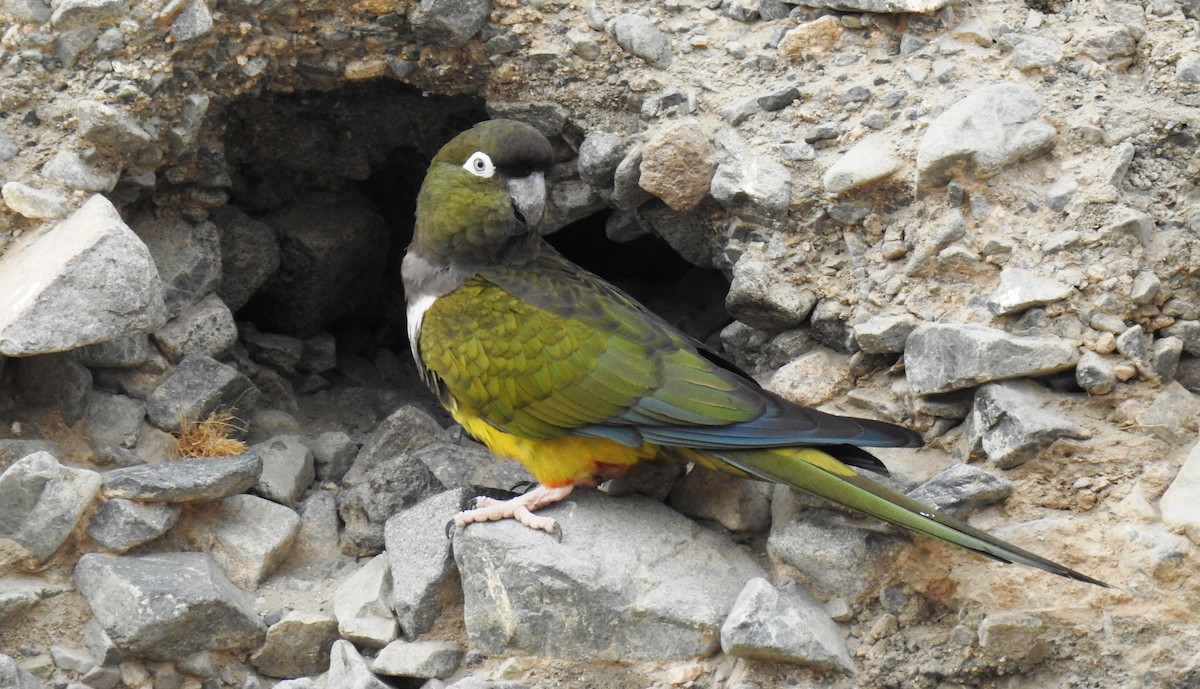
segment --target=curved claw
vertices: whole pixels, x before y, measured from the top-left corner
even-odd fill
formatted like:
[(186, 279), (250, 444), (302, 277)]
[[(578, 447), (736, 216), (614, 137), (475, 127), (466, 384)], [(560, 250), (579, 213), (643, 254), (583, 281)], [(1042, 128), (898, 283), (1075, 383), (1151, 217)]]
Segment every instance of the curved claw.
[(455, 528), (457, 525), (456, 519), (452, 519), (448, 521), (445, 528), (446, 538), (452, 541)]
[(551, 526), (548, 532), (555, 537), (557, 542), (561, 544), (563, 540), (563, 530), (557, 522), (554, 522)]
[(513, 485), (509, 490), (511, 493), (524, 494), (539, 484), (535, 481), (523, 480)]

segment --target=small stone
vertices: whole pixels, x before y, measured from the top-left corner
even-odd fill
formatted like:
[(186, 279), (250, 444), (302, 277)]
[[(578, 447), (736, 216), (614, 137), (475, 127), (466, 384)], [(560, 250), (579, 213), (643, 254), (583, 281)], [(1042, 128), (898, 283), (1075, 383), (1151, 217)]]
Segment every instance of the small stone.
[(393, 585), (389, 605), (406, 636), (414, 638), (428, 632), (447, 601), (443, 600), (446, 584), (454, 579), (454, 565), (450, 539), (446, 538), (446, 525), (457, 513), (470, 505), (474, 494), (473, 489), (459, 488), (429, 497), (389, 518), (385, 525), (384, 536)]
[(1123, 236), (1135, 239), (1143, 246), (1149, 246), (1155, 227), (1154, 219), (1148, 214), (1140, 210), (1123, 206), (1117, 206), (1110, 213), (1111, 221), (1100, 228), (1098, 234), (1103, 237), (1118, 238)]
[(1061, 44), (1054, 39), (1036, 35), (1025, 36), (1013, 49), (1011, 60), (1012, 66), (1023, 71), (1039, 69), (1049, 70), (1059, 64), (1063, 58), (1063, 50)]
[(177, 523), (181, 509), (173, 505), (147, 505), (119, 498), (104, 501), (88, 520), (87, 533), (90, 538), (111, 552), (123, 553), (166, 534)]
[(1045, 624), (1038, 618), (1028, 613), (1016, 612), (999, 612), (990, 614), (981, 623), (978, 630), (979, 643), (982, 650), (992, 657), (1015, 661), (1023, 665), (1032, 665), (1042, 660), (1047, 655), (1049, 648), (1045, 637)]
[(1047, 409), (1051, 397), (1045, 389), (1030, 381), (1006, 381), (984, 384), (976, 393), (968, 431), (965, 436), (968, 452), (973, 456), (986, 456), (992, 464), (1002, 469), (1013, 468), (1035, 457), (1057, 440), (1063, 438), (1083, 439), (1090, 435), (1084, 428)]
[(1164, 380), (1174, 378), (1178, 369), (1183, 349), (1183, 343), (1179, 338), (1171, 337), (1162, 337), (1154, 340), (1150, 356), (1152, 371), (1158, 378)]
[(60, 31), (94, 27), (104, 24), (114, 24), (129, 15), (129, 4), (124, 0), (62, 0), (54, 4), (54, 10), (50, 18), (52, 25)]
[(71, 352), (28, 357), (20, 359), (15, 378), (21, 401), (30, 406), (45, 406), (55, 409), (65, 423), (72, 425), (87, 415), (93, 379), (90, 371), (76, 360)]
[(921, 324), (910, 335), (905, 345), (906, 375), (912, 392), (919, 395), (962, 389), (993, 380), (1044, 375), (1072, 368), (1078, 361), (1080, 355), (1074, 342), (1062, 338), (1032, 337), (1015, 337), (999, 330), (979, 325), (938, 324)]
[(793, 282), (779, 279), (778, 271), (757, 252), (746, 252), (733, 267), (733, 278), (725, 303), (725, 308), (738, 320), (753, 327), (773, 333), (782, 331), (800, 324), (808, 317), (816, 303), (816, 296), (811, 290)]
[(118, 337), (78, 349), (80, 363), (90, 367), (113, 368), (127, 368), (139, 366), (147, 361), (150, 357), (150, 339), (145, 335), (135, 335), (126, 337)]
[(1185, 319), (1181, 318), (1171, 325), (1161, 330), (1160, 334), (1164, 336), (1178, 338), (1181, 342), (1184, 351), (1194, 356), (1200, 356), (1200, 320)]
[(178, 362), (190, 354), (219, 358), (226, 354), (237, 341), (238, 333), (231, 311), (216, 294), (210, 294), (186, 309), (151, 335), (160, 350), (171, 362)]
[[(323, 675), (325, 679), (324, 686), (351, 689), (390, 689), (389, 685), (377, 678), (371, 671), (366, 661), (358, 652), (352, 643), (344, 639), (338, 639), (332, 646), (330, 652), (331, 658), (327, 674)], [(280, 685), (275, 686), (279, 689)]]
[(1057, 281), (1042, 277), (1031, 271), (1019, 268), (1004, 267), (1001, 272), (999, 285), (986, 301), (989, 309), (994, 315), (1013, 315), (1038, 306), (1042, 306), (1065, 299), (1075, 292), (1072, 288)]
[(1177, 444), (1194, 440), (1200, 416), (1200, 398), (1187, 391), (1181, 384), (1173, 380), (1168, 380), (1161, 386), (1152, 402), (1134, 414), (1133, 423), (1138, 430), (1158, 438), (1164, 442)]
[(76, 107), (75, 115), (80, 136), (85, 140), (95, 145), (102, 151), (116, 155), (131, 156), (152, 143), (153, 139), (142, 127), (114, 107), (92, 100), (82, 100)]
[(902, 161), (893, 153), (890, 143), (881, 137), (873, 136), (859, 141), (827, 170), (823, 177), (823, 183), (827, 192), (838, 194), (842, 192), (858, 188), (889, 177), (901, 167)]
[(343, 638), (371, 648), (381, 648), (397, 638), (397, 623), (389, 607), (391, 596), (392, 582), (387, 555), (378, 555), (342, 582), (335, 591), (333, 606), (338, 622), (339, 633)]
[(1135, 276), (1130, 291), (1130, 297), (1135, 304), (1143, 305), (1153, 303), (1160, 293), (1162, 285), (1161, 281), (1155, 273), (1147, 271), (1142, 271)]
[(1015, 484), (1009, 480), (969, 464), (955, 464), (908, 492), (909, 497), (919, 502), (932, 506), (949, 515), (964, 520), (973, 512), (982, 507), (1004, 501), (1015, 492)]
[(262, 472), (255, 486), (255, 491), (264, 497), (287, 506), (293, 506), (312, 483), (315, 477), (315, 461), (312, 453), (297, 435), (281, 435), (250, 447), (248, 452), (258, 455), (262, 461)]
[(602, 132), (588, 135), (580, 145), (576, 165), (581, 180), (598, 188), (612, 187), (615, 170), (625, 156), (626, 145), (622, 137)]
[(252, 408), (260, 396), (258, 389), (240, 372), (205, 355), (196, 354), (185, 356), (176, 369), (151, 392), (146, 401), (148, 419), (157, 427), (168, 432), (178, 432), (182, 422), (199, 422), (218, 410), (226, 410), (237, 416), (238, 410)]
[(752, 532), (765, 531), (770, 524), (770, 497), (772, 489), (769, 484), (695, 466), (683, 478), (676, 482), (668, 500), (669, 505), (689, 517), (715, 521), (731, 531)]
[(200, 549), (210, 554), (230, 579), (244, 590), (252, 591), (277, 569), (287, 556), (299, 531), (300, 517), (288, 507), (251, 495), (232, 495), (221, 500), (215, 510), (193, 517), (187, 525), (189, 540)]
[(1200, 55), (1196, 54), (1189, 54), (1181, 57), (1176, 64), (1175, 77), (1180, 83), (1189, 84), (1200, 84)]
[(1200, 445), (1196, 445), (1192, 449), (1159, 502), (1163, 523), (1171, 529), (1184, 535), (1194, 543), (1200, 545), (1200, 505), (1195, 498), (1200, 494)]
[(787, 32), (779, 43), (778, 50), (781, 55), (800, 60), (825, 57), (834, 49), (844, 31), (836, 17), (832, 15), (827, 15), (810, 22), (801, 23)]
[(856, 343), (861, 350), (869, 354), (883, 354), (903, 352), (909, 335), (921, 322), (909, 313), (896, 316), (874, 316), (867, 320), (854, 326), (852, 331)]
[(792, 402), (803, 406), (816, 407), (850, 390), (854, 384), (850, 374), (849, 358), (843, 354), (820, 347), (798, 357), (780, 368), (770, 377), (764, 387)]
[(18, 559), (31, 558), (37, 562), (46, 560), (66, 541), (99, 491), (101, 478), (97, 472), (63, 466), (50, 452), (36, 452), (17, 461), (0, 473), (0, 539), (10, 542), (0, 554), (0, 570)]
[(721, 116), (727, 123), (733, 126), (737, 126), (753, 115), (763, 110), (757, 97), (751, 96), (734, 102), (721, 109)]
[(1153, 378), (1154, 374), (1149, 349), (1149, 337), (1145, 332), (1143, 327), (1139, 324), (1129, 328), (1116, 338), (1116, 350), (1132, 362), (1142, 377), (1148, 379)]
[(221, 262), (221, 278), (215, 292), (231, 311), (238, 311), (280, 266), (280, 247), (274, 231), (269, 225), (252, 219), (235, 206), (224, 206), (210, 215), (217, 229)]
[(703, 128), (695, 121), (685, 120), (670, 125), (652, 134), (643, 146), (638, 185), (643, 189), (661, 199), (676, 212), (694, 209), (707, 196), (716, 165), (713, 161), (715, 150)]
[(820, 603), (807, 591), (794, 584), (778, 590), (765, 579), (756, 578), (749, 581), (737, 599), (721, 629), (721, 644), (723, 652), (734, 657), (795, 663), (822, 669), (830, 669), (852, 674), (855, 670), (841, 632)]
[(319, 481), (337, 482), (342, 480), (357, 456), (359, 448), (346, 433), (338, 431), (333, 431), (320, 434), (308, 444), (315, 460), (316, 476)]
[(1082, 355), (1076, 367), (1076, 383), (1091, 395), (1104, 395), (1110, 393), (1115, 388), (1117, 380), (1113, 367), (1104, 357), (1093, 351), (1087, 350)]
[(463, 652), (455, 644), (445, 641), (419, 641), (413, 642), (398, 640), (389, 644), (379, 652), (372, 665), (372, 671), (377, 674), (402, 677), (427, 678), (447, 678), (458, 669), (463, 657)]
[(610, 21), (606, 29), (623, 50), (644, 60), (654, 67), (665, 68), (670, 64), (672, 56), (670, 40), (667, 35), (661, 32), (648, 18), (635, 14), (621, 14)]
[(569, 29), (565, 36), (572, 52), (584, 60), (593, 61), (600, 59), (603, 53), (600, 45), (595, 36), (597, 35), (591, 32), (577, 29)]
[(1100, 25), (1087, 27), (1080, 36), (1079, 45), (1080, 53), (1099, 62), (1111, 63), (1110, 66), (1119, 71), (1123, 70), (1132, 63), (1132, 59), (1137, 53), (1137, 42), (1127, 27), (1119, 25)]
[(263, 646), (251, 656), (250, 662), (259, 673), (272, 677), (294, 677), (306, 675), (317, 675), (328, 669), (330, 662), (330, 650), (337, 637), (337, 620), (333, 615), (323, 612), (311, 612), (292, 610), (268, 628)]
[(491, 0), (421, 0), (410, 12), (409, 19), (413, 32), (418, 39), (450, 47), (464, 46), (484, 25), (491, 10)]
[(61, 216), (65, 208), (66, 199), (62, 195), (52, 191), (39, 189), (17, 181), (9, 181), (0, 188), (0, 193), (3, 197), (5, 204), (13, 211), (27, 218), (39, 219), (54, 218)]
[(719, 164), (712, 179), (710, 192), (713, 198), (732, 213), (750, 219), (770, 222), (780, 220), (786, 216), (790, 204), (791, 184), (791, 174), (787, 167), (774, 160), (755, 156)]
[(761, 109), (768, 112), (781, 110), (801, 98), (800, 90), (795, 86), (787, 86), (757, 97), (757, 103)]
[(1054, 182), (1047, 190), (1045, 198), (1046, 203), (1049, 208), (1057, 212), (1062, 212), (1070, 200), (1077, 191), (1080, 186), (1073, 176), (1065, 175)]
[(244, 454), (219, 457), (199, 457), (114, 469), (103, 473), (103, 495), (108, 498), (123, 498), (145, 502), (165, 502), (214, 501), (246, 491), (254, 484), (262, 470), (261, 460), (255, 455)]
[(94, 164), (84, 160), (75, 150), (61, 150), (43, 166), (41, 173), (46, 177), (60, 181), (73, 188), (85, 191), (108, 193), (114, 189), (119, 178), (116, 168), (103, 162)]

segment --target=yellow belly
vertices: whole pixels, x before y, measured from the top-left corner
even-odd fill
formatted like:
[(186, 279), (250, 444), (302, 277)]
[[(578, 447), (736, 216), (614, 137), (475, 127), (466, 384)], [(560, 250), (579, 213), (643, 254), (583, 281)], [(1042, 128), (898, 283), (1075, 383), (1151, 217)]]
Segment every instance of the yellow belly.
[(531, 440), (498, 430), (481, 419), (457, 409), (450, 409), (451, 415), (471, 435), (495, 453), (520, 461), (543, 486), (556, 487), (587, 481), (608, 468), (624, 468), (659, 455), (659, 446), (648, 444), (633, 448), (605, 439), (576, 436), (565, 436), (543, 440)]

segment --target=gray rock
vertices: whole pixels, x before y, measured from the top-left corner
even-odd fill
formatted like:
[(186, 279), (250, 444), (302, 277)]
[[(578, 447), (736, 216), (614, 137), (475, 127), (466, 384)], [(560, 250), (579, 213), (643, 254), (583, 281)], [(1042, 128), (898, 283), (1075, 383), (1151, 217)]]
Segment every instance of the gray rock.
[(77, 354), (80, 363), (90, 367), (115, 368), (126, 368), (138, 366), (146, 362), (150, 357), (150, 341), (147, 335), (133, 335), (126, 337), (120, 337), (80, 348)]
[(1194, 54), (1189, 54), (1180, 57), (1176, 64), (1175, 77), (1180, 83), (1189, 84), (1200, 84), (1200, 55)]
[(1116, 206), (1110, 213), (1110, 222), (1101, 227), (1098, 232), (1099, 236), (1119, 241), (1123, 237), (1132, 238), (1143, 246), (1149, 246), (1155, 227), (1154, 219), (1144, 211), (1123, 206)]
[(385, 684), (372, 673), (367, 663), (355, 648), (352, 643), (344, 639), (336, 640), (331, 648), (331, 659), (328, 671), (324, 676), (325, 680), (325, 686), (341, 689), (390, 689), (389, 685)]
[(740, 160), (728, 161), (718, 165), (711, 182), (710, 192), (713, 198), (732, 213), (753, 220), (777, 221), (786, 217), (790, 203), (791, 183), (790, 169), (778, 162), (764, 157), (747, 157)]
[(193, 517), (187, 524), (187, 531), (190, 542), (199, 550), (209, 553), (230, 579), (243, 590), (252, 591), (270, 576), (288, 555), (300, 528), (300, 518), (292, 509), (268, 500), (250, 495), (232, 495), (221, 500), (215, 509)]
[(1116, 342), (1117, 351), (1133, 363), (1140, 375), (1147, 379), (1154, 379), (1154, 371), (1149, 348), (1149, 337), (1141, 325), (1134, 325), (1126, 330), (1117, 337)]
[(166, 534), (177, 523), (181, 509), (176, 505), (144, 504), (120, 498), (104, 500), (90, 518), (87, 527), (87, 534), (94, 541), (111, 552), (123, 553)]
[(800, 99), (801, 95), (799, 89), (795, 86), (788, 85), (757, 97), (757, 103), (762, 110), (770, 112), (780, 110)]
[(980, 325), (922, 324), (911, 333), (905, 345), (906, 375), (912, 392), (919, 395), (956, 390), (995, 380), (1043, 375), (1069, 369), (1077, 363), (1080, 355), (1075, 344), (1067, 339), (1043, 337), (1016, 337), (1002, 331)]
[(261, 457), (263, 469), (261, 475), (255, 485), (255, 491), (264, 497), (289, 506), (295, 505), (303, 493), (312, 483), (315, 477), (315, 461), (312, 453), (296, 435), (281, 435), (251, 447), (248, 451)]
[(1063, 50), (1061, 44), (1055, 39), (1037, 35), (1030, 35), (1022, 38), (1020, 42), (1014, 47), (1011, 59), (1012, 66), (1023, 71), (1039, 69), (1049, 70), (1059, 64), (1063, 58)]
[(221, 278), (217, 293), (230, 310), (237, 311), (249, 301), (251, 297), (279, 267), (281, 261), (279, 244), (274, 232), (269, 225), (252, 219), (235, 206), (225, 206), (213, 212), (211, 217), (217, 228), (221, 255)]
[(454, 554), (463, 581), (465, 626), (472, 646), (486, 653), (517, 653), (594, 661), (690, 658), (716, 649), (720, 625), (746, 581), (763, 575), (761, 568), (747, 555), (658, 502), (638, 495), (615, 499), (587, 490), (577, 490), (568, 500), (538, 512), (557, 520), (564, 534), (563, 542), (509, 520), (471, 525), (454, 536)]
[(75, 113), (79, 134), (85, 140), (97, 146), (101, 151), (118, 156), (131, 157), (154, 141), (151, 135), (130, 118), (113, 107), (90, 99), (84, 99), (77, 104)]
[(156, 265), (168, 317), (172, 318), (217, 288), (222, 274), (220, 244), (216, 227), (211, 221), (193, 224), (182, 218), (144, 214), (134, 218), (130, 225), (148, 247)]
[(346, 433), (338, 431), (333, 431), (320, 434), (308, 444), (314, 457), (316, 476), (319, 481), (340, 482), (353, 463), (360, 449)]
[(802, 284), (780, 279), (780, 271), (766, 259), (761, 252), (747, 251), (733, 266), (733, 279), (724, 305), (731, 315), (747, 325), (771, 333), (780, 332), (797, 326), (807, 318), (816, 304), (816, 295)]
[(45, 440), (36, 439), (4, 438), (0, 440), (0, 466), (8, 467), (16, 461), (30, 455), (41, 452), (45, 452), (53, 455), (57, 451), (53, 444)]
[(24, 248), (8, 250), (0, 264), (0, 294), (16, 295), (0, 302), (0, 355), (19, 356), (71, 349), (159, 326), (165, 321), (163, 303), (150, 254), (104, 196), (93, 196), (65, 220)]
[(281, 265), (247, 304), (245, 313), (263, 330), (304, 338), (314, 334), (327, 324), (353, 314), (364, 313), (378, 307), (388, 254), (378, 248), (387, 245), (389, 232), (385, 219), (374, 211), (369, 201), (352, 195), (312, 194), (263, 218), (277, 233), (281, 249)]
[(387, 555), (377, 555), (341, 583), (334, 592), (333, 609), (336, 617), (340, 636), (355, 643), (374, 648), (381, 648), (397, 638), (398, 630), (397, 623), (389, 607), (391, 596), (392, 582)]
[(110, 23), (114, 24), (129, 15), (129, 6), (127, 0), (62, 0), (55, 4), (50, 20), (56, 29), (63, 31), (97, 26)]
[(0, 474), (0, 543), (11, 542), (0, 553), (0, 567), (21, 558), (30, 558), (40, 562), (50, 557), (68, 538), (100, 490), (100, 476), (97, 472), (63, 466), (49, 452), (38, 452), (19, 460)]
[(35, 676), (21, 668), (12, 658), (0, 653), (0, 686), (13, 689), (43, 689), (43, 685)]
[(103, 474), (103, 494), (108, 498), (123, 498), (145, 502), (169, 502), (214, 501), (243, 492), (253, 486), (262, 471), (262, 462), (258, 456), (250, 454), (220, 457), (198, 457), (110, 470)]
[(497, 456), (479, 444), (464, 439), (458, 443), (435, 443), (412, 453), (413, 458), (424, 464), (444, 487), (451, 488), (463, 487), (507, 490), (523, 482), (533, 480), (533, 476), (518, 462)]
[(841, 302), (833, 299), (826, 299), (818, 302), (809, 317), (812, 334), (816, 340), (839, 353), (852, 354), (856, 351), (856, 346), (853, 336), (853, 327), (850, 323), (851, 317), (851, 312), (849, 307)]
[(763, 110), (759, 102), (759, 97), (755, 96), (750, 96), (739, 99), (721, 109), (720, 113), (723, 119), (729, 124), (736, 127), (753, 115)]
[(1073, 288), (1051, 279), (1041, 277), (1032, 271), (1019, 268), (1006, 267), (1001, 270), (999, 286), (988, 297), (986, 302), (989, 309), (994, 315), (1013, 315), (1034, 307), (1045, 305), (1068, 298), (1074, 292)]
[[(366, 555), (380, 552), (384, 545), (384, 525), (391, 516), (429, 496), (440, 492), (445, 488), (424, 462), (413, 454), (397, 454), (375, 465), (351, 482), (348, 473), (346, 481), (350, 486), (338, 494), (338, 513), (345, 525), (343, 536), (343, 551), (357, 555)], [(361, 460), (366, 447), (358, 454)]]
[(244, 322), (237, 326), (242, 340), (254, 361), (270, 366), (288, 375), (295, 374), (304, 356), (304, 341), (290, 336), (272, 333), (262, 333), (252, 323)]
[(328, 669), (330, 662), (330, 650), (337, 637), (337, 618), (328, 613), (293, 610), (267, 629), (264, 644), (250, 657), (250, 662), (259, 673), (272, 677), (298, 677), (306, 675), (317, 675)]
[(607, 31), (624, 51), (642, 59), (654, 67), (665, 68), (670, 64), (672, 57), (671, 43), (669, 37), (657, 28), (652, 21), (643, 16), (635, 14), (620, 14), (607, 24)]
[(863, 322), (854, 325), (852, 329), (854, 340), (860, 350), (869, 354), (903, 353), (907, 338), (921, 322), (909, 313), (895, 316), (874, 316)]
[(805, 0), (797, 3), (808, 7), (833, 9), (839, 11), (859, 11), (877, 13), (930, 13), (940, 9), (948, 4), (949, 0)]
[[(15, 624), (40, 601), (72, 590), (70, 586), (61, 584), (53, 584), (41, 578), (18, 576), (12, 577), (0, 577), (0, 625)], [(4, 674), (0, 670), (0, 681), (3, 681)]]
[(1200, 494), (1200, 443), (1192, 448), (1186, 459), (1159, 502), (1159, 506), (1163, 523), (1169, 528), (1183, 534), (1195, 544), (1200, 544), (1200, 506), (1195, 497)]
[(869, 136), (858, 142), (828, 168), (823, 177), (823, 184), (826, 191), (837, 194), (868, 185), (888, 177), (901, 168), (903, 161), (893, 153), (890, 143), (880, 136)]
[(1143, 305), (1153, 303), (1162, 291), (1162, 282), (1155, 273), (1148, 271), (1143, 271), (1134, 276), (1133, 282), (1130, 288), (1130, 297), (1135, 304)]
[(1200, 415), (1200, 398), (1191, 393), (1175, 380), (1165, 382), (1159, 389), (1153, 400), (1149, 405), (1137, 412), (1132, 420), (1138, 430), (1158, 438), (1167, 443), (1176, 444), (1190, 442), (1195, 436)]
[(314, 373), (323, 373), (333, 369), (337, 366), (336, 347), (336, 339), (326, 331), (321, 331), (303, 340), (303, 348), (301, 360), (297, 364), (298, 370)]
[(652, 200), (642, 205), (634, 212), (639, 230), (649, 229), (652, 233), (665, 241), (677, 253), (688, 262), (701, 267), (715, 267), (721, 258), (727, 239), (723, 220), (718, 220), (720, 211), (716, 203), (710, 199), (703, 199), (696, 208), (682, 212), (673, 210), (663, 201)]
[(767, 543), (767, 554), (775, 561), (794, 568), (821, 596), (839, 596), (853, 602), (876, 591), (882, 580), (890, 573), (901, 550), (910, 543), (903, 535), (881, 529), (880, 521), (851, 517), (841, 512), (803, 507), (813, 500), (780, 485), (775, 490), (771, 531)]
[(1109, 62), (1114, 69), (1122, 70), (1132, 63), (1132, 59), (1137, 53), (1137, 41), (1127, 27), (1119, 25), (1088, 26), (1082, 33), (1078, 44), (1080, 53), (1098, 62)]
[(790, 585), (777, 589), (767, 579), (757, 578), (749, 581), (738, 597), (720, 631), (721, 645), (723, 652), (733, 657), (792, 663), (853, 674), (855, 669), (841, 632), (821, 604), (809, 592), (798, 586)]
[(588, 135), (579, 147), (576, 167), (581, 180), (598, 188), (607, 188), (612, 186), (616, 168), (625, 156), (626, 148), (625, 141), (619, 136), (603, 132), (599, 132)]
[(204, 650), (233, 649), (248, 651), (259, 646), (266, 629), (253, 609), (250, 600), (229, 581), (210, 557), (201, 553), (158, 553), (129, 556), (117, 556), (89, 553), (81, 557), (75, 569), (75, 580), (95, 616), (111, 639), (126, 653), (152, 660), (178, 660)]
[(1003, 469), (1013, 468), (1035, 457), (1057, 440), (1063, 438), (1089, 438), (1089, 433), (1076, 424), (1046, 408), (1050, 401), (1049, 392), (1032, 381), (1005, 381), (984, 385), (976, 392), (974, 405), (965, 439), (969, 452), (974, 456), (986, 456), (993, 465)]
[(1164, 336), (1176, 338), (1180, 340), (1184, 351), (1194, 356), (1200, 356), (1200, 321), (1179, 319), (1171, 325), (1164, 328), (1159, 332)]
[(486, 23), (491, 9), (491, 0), (422, 0), (412, 9), (409, 18), (410, 23), (416, 38), (437, 44), (454, 47), (463, 45), (473, 37)]
[(211, 34), (213, 27), (213, 18), (205, 0), (187, 0), (182, 9), (175, 17), (171, 24), (170, 31), (177, 42), (184, 43)]
[(58, 644), (52, 644), (49, 649), (51, 657), (55, 665), (59, 669), (82, 674), (87, 672), (96, 666), (96, 662), (86, 650)]
[(964, 520), (973, 512), (982, 507), (1004, 501), (1015, 492), (1015, 484), (1009, 480), (970, 464), (955, 464), (908, 492), (909, 497), (957, 518)]
[(1162, 337), (1154, 340), (1152, 346), (1150, 355), (1152, 370), (1155, 376), (1161, 379), (1167, 379), (1174, 378), (1177, 372), (1183, 349), (1183, 343), (1179, 338), (1171, 337)]
[(238, 333), (231, 311), (216, 294), (209, 294), (194, 304), (187, 307), (174, 318), (157, 330), (152, 335), (160, 350), (170, 361), (177, 362), (190, 354), (204, 355), (215, 358), (225, 355), (237, 341)]
[(86, 415), (93, 378), (91, 372), (77, 361), (72, 352), (26, 357), (19, 361), (15, 378), (23, 403), (32, 406), (50, 406), (57, 410), (66, 424), (73, 425)]
[(138, 433), (145, 416), (145, 406), (141, 401), (122, 395), (116, 395), (94, 391), (89, 394), (87, 417), (89, 433), (93, 439), (126, 448), (131, 448), (136, 445)]
[(979, 88), (952, 106), (930, 124), (919, 145), (917, 153), (917, 188), (922, 189), (941, 187), (960, 174), (975, 178), (991, 177), (1007, 166), (1043, 154), (1053, 147), (1057, 135), (1054, 127), (1036, 118), (1042, 106), (1041, 98), (1030, 86), (1002, 83)]
[(95, 659), (103, 666), (115, 666), (123, 660), (123, 656), (120, 650), (104, 630), (102, 625), (93, 617), (87, 623), (84, 628), (84, 643)]
[(41, 173), (45, 177), (60, 181), (71, 187), (84, 191), (107, 193), (114, 189), (119, 178), (119, 173), (115, 167), (103, 161), (88, 161), (83, 159), (78, 152), (71, 150), (62, 150), (55, 154), (43, 167)]
[(990, 656), (1016, 662), (1023, 666), (1031, 666), (1045, 658), (1050, 649), (1049, 644), (1045, 637), (1045, 624), (1037, 617), (1026, 612), (1002, 611), (987, 615), (980, 624), (978, 634), (980, 648)]
[(472, 501), (474, 492), (463, 487), (432, 496), (389, 518), (385, 524), (384, 537), (391, 572), (392, 590), (390, 605), (403, 632), (411, 640), (429, 631), (445, 603), (446, 588), (456, 574), (450, 540), (446, 536), (446, 524), (460, 511), (468, 507)]
[(1104, 395), (1110, 393), (1115, 388), (1117, 381), (1112, 364), (1102, 356), (1090, 350), (1085, 350), (1076, 367), (1076, 383), (1091, 395)]
[(770, 498), (772, 490), (770, 484), (719, 472), (696, 466), (675, 484), (668, 501), (673, 508), (690, 517), (715, 521), (731, 531), (756, 532), (766, 531), (770, 523)]
[(592, 31), (577, 29), (568, 29), (565, 37), (572, 52), (584, 60), (591, 61), (597, 60), (603, 55), (603, 50), (597, 39), (598, 34)]
[(318, 490), (312, 492), (301, 504), (298, 509), (301, 519), (300, 528), (287, 561), (282, 567), (290, 574), (316, 572), (325, 573), (332, 564), (341, 562), (344, 558), (338, 546), (339, 524), (335, 495), (330, 491)]
[(653, 197), (639, 186), (643, 146), (639, 143), (631, 146), (614, 171), (613, 184), (613, 191), (610, 199), (614, 207), (620, 210), (627, 211), (634, 210)]
[(447, 678), (456, 671), (462, 660), (464, 653), (454, 644), (447, 641), (421, 641), (413, 642), (398, 640), (391, 643), (379, 652), (371, 668), (375, 673), (390, 676), (421, 678)]
[(235, 369), (204, 355), (190, 355), (184, 357), (176, 369), (149, 394), (146, 400), (148, 420), (160, 429), (171, 432), (179, 432), (182, 422), (199, 422), (219, 410), (227, 410), (236, 415), (254, 406), (261, 394), (251, 381)]
[(487, 100), (486, 107), (489, 116), (495, 119), (513, 119), (528, 123), (548, 138), (552, 138), (562, 135), (567, 124), (571, 117), (571, 111), (554, 100), (537, 100), (523, 99), (501, 101), (496, 99)]
[(62, 215), (65, 208), (66, 198), (57, 192), (33, 187), (18, 181), (5, 182), (0, 189), (0, 193), (9, 209), (27, 218), (37, 219), (56, 218)]
[(1079, 186), (1078, 182), (1071, 175), (1065, 175), (1053, 183), (1047, 190), (1045, 198), (1047, 206), (1052, 210), (1059, 212), (1063, 211), (1071, 199), (1078, 190)]
[(362, 482), (373, 468), (387, 460), (403, 454), (407, 454), (446, 439), (445, 430), (427, 413), (414, 405), (405, 405), (394, 412), (376, 427), (361, 448), (355, 461), (343, 479), (346, 485), (354, 485)]

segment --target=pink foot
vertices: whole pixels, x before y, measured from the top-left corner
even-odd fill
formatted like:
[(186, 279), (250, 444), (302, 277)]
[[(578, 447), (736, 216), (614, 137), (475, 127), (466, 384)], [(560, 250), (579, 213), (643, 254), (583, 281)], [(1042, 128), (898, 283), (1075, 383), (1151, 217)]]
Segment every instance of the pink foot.
[(507, 500), (498, 500), (487, 497), (476, 498), (476, 508), (461, 512), (456, 515), (453, 524), (460, 528), (472, 523), (505, 519), (511, 518), (532, 529), (543, 530), (554, 535), (561, 541), (561, 533), (556, 522), (551, 518), (534, 515), (533, 511), (545, 506), (562, 500), (569, 496), (575, 486), (549, 487), (539, 485), (527, 492)]

